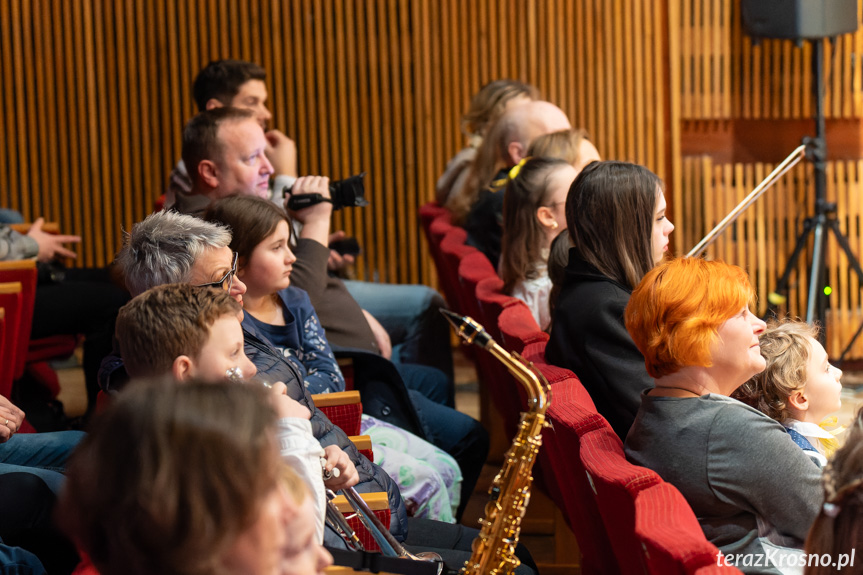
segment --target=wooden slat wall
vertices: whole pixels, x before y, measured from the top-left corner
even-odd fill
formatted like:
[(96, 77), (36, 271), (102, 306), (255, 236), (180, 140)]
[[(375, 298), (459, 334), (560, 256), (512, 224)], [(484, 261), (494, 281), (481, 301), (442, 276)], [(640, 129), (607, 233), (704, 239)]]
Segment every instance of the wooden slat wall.
[[(799, 47), (789, 40), (763, 40), (757, 45), (742, 31), (739, 0), (675, 0), (670, 4), (671, 22), (679, 22), (680, 118), (709, 128), (710, 122), (746, 119), (796, 120), (814, 117), (813, 80), (811, 66), (812, 47), (808, 42)], [(803, 164), (788, 174), (737, 222), (707, 254), (746, 267), (758, 290), (760, 312), (766, 309), (768, 293), (773, 290), (801, 230), (804, 218), (814, 212), (814, 184), (811, 164)], [(673, 207), (678, 252), (685, 253), (739, 202), (774, 166), (760, 163), (721, 164), (708, 157), (685, 157), (676, 155), (674, 165), (681, 173)], [(825, 47), (825, 117), (848, 119), (863, 117), (863, 85), (859, 55), (863, 49), (863, 28), (854, 34), (845, 35)], [(828, 353), (835, 356), (842, 351), (863, 319), (859, 286), (834, 238), (827, 236), (829, 283), (833, 288), (827, 321)], [(839, 226), (848, 236), (855, 255), (863, 256), (860, 223), (862, 183), (861, 161), (828, 163), (828, 201), (837, 201)], [(802, 316), (806, 312), (808, 268), (812, 252), (805, 251), (795, 271), (785, 311)], [(863, 341), (858, 341), (849, 357), (863, 358)], [(863, 13), (863, 0), (858, 1), (858, 19)]]
[(195, 111), (190, 92), (193, 75), (211, 59), (230, 57), (257, 61), (267, 69), (274, 123), (298, 141), (301, 171), (343, 177), (366, 170), (370, 207), (338, 213), (334, 225), (359, 238), (365, 249), (358, 272), (361, 278), (397, 282), (429, 282), (433, 270), (416, 222), (416, 208), (433, 197), (433, 184), (447, 161), (464, 143), (457, 126), (471, 96), (483, 83), (504, 76), (531, 82), (591, 134), (603, 156), (641, 162), (665, 178), (672, 172), (674, 129), (670, 124), (669, 74), (667, 65), (668, 1), (641, 0), (200, 0), (177, 2), (170, 0), (0, 0), (0, 132), (0, 204), (21, 210), (28, 219), (40, 215), (59, 222), (64, 232), (82, 234), (79, 265), (105, 265), (122, 244), (121, 230), (146, 216), (163, 190), (169, 170), (178, 158), (181, 126)]
[[(759, 314), (767, 311), (767, 295), (773, 291), (802, 230), (804, 217), (813, 213), (814, 194), (813, 171), (811, 163), (796, 166), (749, 209), (707, 250), (706, 257), (737, 264), (745, 268), (757, 289)], [(678, 215), (676, 234), (684, 252), (693, 246), (746, 196), (776, 166), (765, 164), (716, 164), (706, 157), (685, 157), (683, 165), (685, 187), (690, 200)], [(859, 281), (834, 237), (826, 231), (828, 283), (832, 288), (827, 319), (827, 352), (836, 357), (846, 346), (863, 319)], [(827, 200), (838, 204), (837, 218), (840, 228), (849, 239), (852, 252), (862, 254), (861, 225), (863, 206), (859, 200), (863, 182), (863, 160), (848, 162), (829, 162), (827, 166)], [(807, 301), (808, 266), (812, 259), (811, 235), (792, 275), (787, 302), (777, 311), (801, 317), (805, 316)], [(863, 340), (858, 340), (848, 357), (863, 358)]]
[[(740, 11), (740, 0), (673, 0), (672, 9), (680, 13), (681, 106), (682, 116), (686, 120), (739, 118), (756, 119), (788, 119), (811, 118), (814, 114), (813, 82), (811, 65), (812, 47), (808, 41), (799, 46), (790, 40), (764, 39), (757, 43), (743, 32)], [(825, 117), (830, 118), (857, 118), (863, 116), (863, 66), (859, 57), (863, 50), (863, 27), (855, 33), (844, 35), (825, 45)], [(858, 2), (858, 22), (863, 14), (863, 2)]]

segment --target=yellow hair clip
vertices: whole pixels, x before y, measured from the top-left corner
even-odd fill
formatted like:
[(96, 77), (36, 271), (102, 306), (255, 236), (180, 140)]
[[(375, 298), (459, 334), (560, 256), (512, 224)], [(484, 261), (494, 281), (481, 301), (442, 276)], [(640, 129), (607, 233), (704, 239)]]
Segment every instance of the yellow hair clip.
[(511, 180), (515, 179), (520, 172), (521, 169), (530, 158), (531, 157), (525, 157), (512, 168), (510, 170), (508, 173), (508, 178)]

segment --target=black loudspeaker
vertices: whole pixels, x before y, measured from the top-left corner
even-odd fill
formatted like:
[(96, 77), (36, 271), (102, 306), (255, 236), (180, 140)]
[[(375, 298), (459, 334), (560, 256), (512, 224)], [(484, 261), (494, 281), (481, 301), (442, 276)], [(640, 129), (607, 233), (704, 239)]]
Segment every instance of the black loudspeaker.
[(813, 39), (838, 36), (847, 33), (855, 32), (858, 28), (857, 11), (857, 0), (741, 0), (742, 20), (744, 31), (749, 35), (756, 38)]

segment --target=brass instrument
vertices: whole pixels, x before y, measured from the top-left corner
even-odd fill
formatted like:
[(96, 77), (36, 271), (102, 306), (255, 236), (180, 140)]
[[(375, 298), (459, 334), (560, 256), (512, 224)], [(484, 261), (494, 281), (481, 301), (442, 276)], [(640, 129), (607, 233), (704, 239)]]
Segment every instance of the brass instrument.
[(349, 550), (356, 551), (365, 551), (365, 549), (356, 533), (350, 526), (345, 518), (332, 501), (336, 498), (336, 494), (331, 490), (327, 488), (326, 493), (327, 494), (325, 522), (346, 542)]
[(346, 487), (340, 491), (357, 513), (357, 516), (373, 537), (380, 548), (383, 555), (389, 557), (395, 557), (420, 561), (437, 563), (437, 573), (441, 575), (444, 565), (443, 561), (439, 554), (432, 552), (422, 552), (415, 555), (406, 550), (380, 521), (353, 487)]
[(512, 573), (521, 563), (515, 555), (521, 524), (529, 502), (532, 479), (531, 471), (542, 442), (541, 432), (546, 423), (545, 413), (550, 401), (550, 386), (546, 378), (519, 354), (508, 352), (497, 344), (482, 327), (471, 318), (440, 309), (447, 319), (466, 342), (475, 344), (487, 350), (505, 365), (510, 372), (526, 389), (528, 396), (528, 411), (522, 414), (518, 430), (511, 446), (504, 456), (504, 465), (494, 479), (489, 490), (490, 499), (485, 508), (485, 518), (480, 520), (481, 528), (479, 536), (473, 541), (471, 557), (461, 571), (461, 575), (488, 575)]

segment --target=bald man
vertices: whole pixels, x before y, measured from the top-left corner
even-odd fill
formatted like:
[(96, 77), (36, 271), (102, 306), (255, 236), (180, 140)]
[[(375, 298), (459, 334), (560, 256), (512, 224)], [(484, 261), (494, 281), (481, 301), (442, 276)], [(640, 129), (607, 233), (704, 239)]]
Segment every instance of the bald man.
[(468, 233), (468, 244), (478, 247), (489, 259), (496, 267), (500, 256), (502, 229), (502, 214), (505, 182), (509, 171), (526, 157), (528, 148), (535, 139), (543, 135), (572, 128), (566, 115), (561, 109), (547, 101), (529, 101), (523, 104), (508, 109), (495, 124), (483, 145), (492, 146), (496, 159), (496, 164), (500, 169), (491, 181), (483, 183), (484, 188), (480, 193), (468, 216), (465, 226)]

